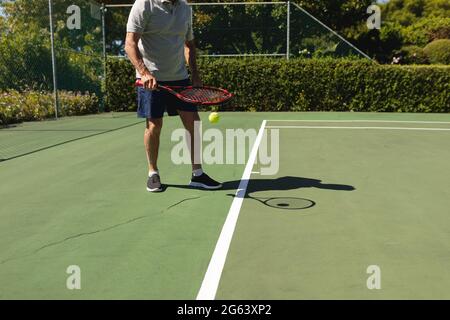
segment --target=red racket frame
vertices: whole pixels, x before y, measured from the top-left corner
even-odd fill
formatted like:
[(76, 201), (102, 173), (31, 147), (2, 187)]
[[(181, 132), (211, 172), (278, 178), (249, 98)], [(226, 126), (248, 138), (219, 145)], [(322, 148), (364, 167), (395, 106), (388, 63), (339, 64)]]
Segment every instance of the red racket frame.
[[(198, 87), (190, 86), (182, 87), (184, 86), (167, 86), (157, 85), (157, 88), (164, 90), (175, 96), (179, 99), (185, 102), (197, 105), (203, 106), (207, 106), (220, 105), (225, 103), (232, 99), (234, 96), (233, 94), (224, 89), (207, 86)], [(218, 101), (211, 102), (207, 102), (203, 101), (203, 102), (191, 99), (179, 93), (174, 90), (183, 90), (192, 89), (195, 88), (202, 88), (209, 89), (222, 92), (226, 97)], [(143, 84), (141, 80), (137, 80), (135, 84), (136, 87), (143, 87)]]

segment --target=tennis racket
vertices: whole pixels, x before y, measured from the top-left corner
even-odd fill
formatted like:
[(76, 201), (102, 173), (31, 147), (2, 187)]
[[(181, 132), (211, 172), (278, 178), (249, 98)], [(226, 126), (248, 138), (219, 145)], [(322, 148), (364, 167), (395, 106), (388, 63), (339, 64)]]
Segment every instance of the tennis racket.
[[(165, 91), (173, 95), (179, 99), (185, 102), (197, 105), (203, 106), (222, 105), (230, 101), (234, 96), (234, 95), (224, 89), (217, 88), (205, 86), (201, 87), (197, 87), (189, 86), (185, 87), (177, 86), (166, 86), (158, 85), (157, 88)], [(141, 80), (137, 80), (135, 84), (136, 87), (143, 87), (143, 83)]]

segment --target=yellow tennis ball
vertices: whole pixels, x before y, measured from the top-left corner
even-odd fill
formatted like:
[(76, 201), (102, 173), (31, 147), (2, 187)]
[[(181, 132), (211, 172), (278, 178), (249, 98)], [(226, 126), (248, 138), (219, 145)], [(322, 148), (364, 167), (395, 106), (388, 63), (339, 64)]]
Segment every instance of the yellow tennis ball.
[(220, 117), (218, 113), (216, 112), (212, 112), (209, 116), (209, 121), (214, 124), (214, 123), (218, 123), (220, 119)]

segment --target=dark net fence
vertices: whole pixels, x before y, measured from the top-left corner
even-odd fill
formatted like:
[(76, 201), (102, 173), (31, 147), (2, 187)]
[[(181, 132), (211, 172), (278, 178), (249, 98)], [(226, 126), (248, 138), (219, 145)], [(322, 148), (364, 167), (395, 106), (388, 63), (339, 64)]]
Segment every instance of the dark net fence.
[[(54, 94), (54, 83), (53, 78), (55, 74), (58, 95), (66, 98), (58, 98), (59, 111), (60, 115), (67, 115), (78, 112), (74, 110), (68, 112), (66, 103), (68, 93), (75, 97), (85, 95), (96, 96), (97, 110), (102, 110), (103, 93), (102, 86), (104, 75), (104, 61), (102, 53), (102, 24), (100, 7), (92, 1), (84, 0), (63, 0), (53, 1), (52, 12), (54, 39), (56, 74), (53, 73), (49, 7), (49, 1), (16, 0), (0, 2), (1, 6), (0, 25), (0, 90), (3, 98), (0, 102), (0, 113), (2, 117), (2, 124), (24, 120), (37, 120), (55, 116), (54, 103), (47, 104), (49, 98)], [(36, 101), (27, 101), (21, 106), (5, 102), (7, 95), (21, 93), (28, 98), (30, 92), (40, 92)], [(34, 102), (38, 111), (29, 110)], [(18, 115), (9, 117), (8, 112)], [(89, 111), (94, 111), (90, 106)], [(42, 99), (46, 103), (40, 103)]]

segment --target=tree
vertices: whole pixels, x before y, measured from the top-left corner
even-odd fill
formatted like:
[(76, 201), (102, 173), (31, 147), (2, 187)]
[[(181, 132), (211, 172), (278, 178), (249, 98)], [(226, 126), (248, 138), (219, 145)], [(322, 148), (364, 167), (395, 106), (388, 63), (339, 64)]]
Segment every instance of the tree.
[[(48, 90), (52, 88), (52, 72), (48, 8), (48, 1), (17, 0), (13, 2), (1, 1), (5, 14), (0, 22), (1, 41), (0, 52), (0, 89), (10, 88), (23, 89), (27, 88)], [(68, 17), (67, 10), (73, 1), (60, 0), (54, 1), (55, 5), (54, 11), (57, 66), (59, 71), (58, 77), (60, 89), (83, 91), (100, 92), (100, 82), (99, 77), (102, 73), (101, 42), (96, 39), (96, 34), (101, 34), (101, 30), (92, 19), (83, 19), (82, 30), (69, 30), (66, 26), (66, 21)], [(90, 12), (90, 2), (86, 0), (79, 0), (75, 2), (86, 12)]]
[(412, 45), (423, 46), (437, 39), (448, 39), (450, 36), (450, 2), (447, 0), (393, 0), (386, 4), (384, 12), (387, 23), (396, 23), (402, 25), (402, 34), (406, 45)]
[[(386, 4), (382, 6), (382, 25), (381, 30), (368, 30), (365, 26), (361, 26), (347, 28), (344, 32), (345, 35), (354, 41), (356, 45), (380, 61), (387, 62), (391, 60), (393, 55), (401, 51), (407, 52), (411, 46), (416, 46), (423, 47), (428, 43), (436, 39), (444, 39), (449, 38), (450, 32), (450, 2), (447, 0), (391, 0)], [(404, 50), (399, 50), (404, 46), (409, 47)]]
[(295, 2), (331, 28), (339, 32), (343, 31), (347, 28), (354, 26), (366, 21), (367, 17), (366, 9), (373, 3), (373, 0), (320, 0), (316, 1), (304, 0), (297, 0)]
[(441, 17), (443, 18), (450, 17), (450, 2), (447, 0), (391, 0), (384, 6), (384, 11), (385, 19), (390, 22), (397, 22), (404, 26), (407, 26), (413, 23), (415, 23), (424, 18)]
[[(55, 26), (55, 39), (58, 46), (70, 48), (80, 51), (95, 52), (101, 53), (101, 21), (92, 17), (91, 12), (92, 1), (87, 0), (59, 0), (53, 2), (53, 18)], [(13, 2), (4, 2), (3, 5), (8, 18), (8, 27), (11, 32), (33, 32), (37, 30), (44, 30), (48, 32), (49, 26), (49, 14), (48, 1), (22, 0), (17, 0)], [(68, 30), (66, 23), (70, 13), (67, 13), (69, 7), (74, 4), (80, 7), (82, 20), (81, 30)]]

